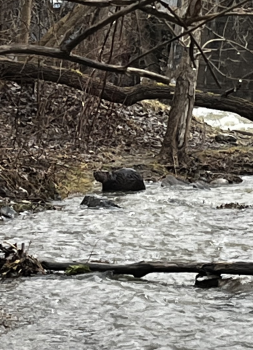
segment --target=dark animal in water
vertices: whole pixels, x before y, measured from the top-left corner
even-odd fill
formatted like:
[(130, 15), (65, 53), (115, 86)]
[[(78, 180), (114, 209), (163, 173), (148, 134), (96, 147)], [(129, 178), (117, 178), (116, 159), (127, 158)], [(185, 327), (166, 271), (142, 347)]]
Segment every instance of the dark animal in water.
[(97, 171), (94, 172), (94, 176), (96, 180), (102, 183), (102, 191), (134, 191), (145, 190), (145, 185), (142, 178), (140, 174), (133, 169), (129, 168), (124, 168), (111, 172)]

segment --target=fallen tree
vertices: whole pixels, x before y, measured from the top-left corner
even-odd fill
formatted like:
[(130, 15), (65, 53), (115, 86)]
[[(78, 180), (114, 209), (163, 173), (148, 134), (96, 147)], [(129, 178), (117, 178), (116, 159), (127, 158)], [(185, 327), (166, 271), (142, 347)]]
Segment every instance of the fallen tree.
[[(126, 104), (131, 104), (144, 98), (155, 99), (159, 94), (172, 102), (168, 117), (167, 128), (159, 155), (159, 162), (175, 166), (189, 164), (190, 159), (187, 153), (193, 106), (214, 107), (221, 110), (235, 112), (250, 119), (252, 115), (252, 106), (247, 109), (245, 100), (235, 102), (221, 99), (229, 93), (236, 80), (241, 82), (251, 75), (247, 68), (244, 74), (237, 68), (245, 54), (251, 53), (249, 37), (244, 40), (243, 30), (248, 28), (244, 19), (239, 31), (232, 25), (225, 24), (226, 30), (218, 33), (208, 28), (212, 35), (206, 40), (202, 35), (205, 25), (212, 21), (212, 28), (216, 28), (215, 20), (220, 17), (231, 17), (250, 17), (252, 12), (247, 0), (241, 0), (235, 4), (230, 2), (224, 6), (217, 5), (217, 1), (211, 1), (207, 8), (200, 0), (191, 1), (184, 0), (172, 5), (170, 2), (154, 2), (150, 0), (128, 1), (118, 2), (80, 1), (73, 0), (74, 5), (67, 2), (58, 2), (56, 11), (53, 3), (47, 2), (41, 7), (26, 1), (14, 7), (10, 14), (14, 20), (12, 25), (5, 25), (2, 29), (2, 45), (0, 45), (0, 56), (4, 58), (8, 55), (17, 61), (38, 62), (37, 75), (36, 79), (42, 79), (40, 67), (45, 63), (49, 69), (58, 64), (62, 67), (75, 67), (90, 75), (91, 79), (98, 75), (103, 83), (100, 89), (91, 92), (89, 83), (81, 89), (87, 93), (105, 98), (104, 85), (109, 81), (126, 86), (133, 85), (143, 77), (159, 83), (168, 84), (174, 78), (177, 86), (173, 93), (148, 89), (143, 95), (141, 90), (136, 98), (136, 90), (122, 90), (123, 98), (115, 98), (115, 90), (110, 89), (107, 94), (110, 101)], [(217, 86), (221, 89), (221, 83), (216, 76), (217, 72), (221, 79), (231, 82), (231, 86), (226, 86), (227, 91), (220, 96), (202, 96), (195, 104), (196, 80), (198, 73), (198, 62), (201, 57)], [(6, 36), (6, 28), (12, 33), (23, 34), (23, 42), (19, 35), (18, 45), (15, 35)], [(32, 16), (40, 18), (38, 22), (29, 20)], [(41, 108), (40, 94), (37, 92), (38, 104)], [(17, 13), (21, 12), (21, 26)], [(218, 45), (221, 41), (221, 47), (217, 56)], [(236, 65), (228, 69), (234, 61)], [(25, 62), (22, 71), (26, 70)], [(68, 86), (72, 78), (70, 74)], [(221, 51), (225, 52), (224, 59)], [(82, 72), (79, 77), (82, 81)], [(64, 74), (65, 70), (59, 70)]]
[(221, 274), (236, 275), (253, 275), (253, 263), (239, 262), (199, 263), (195, 262), (189, 263), (185, 262), (181, 263), (177, 262), (148, 262), (142, 261), (137, 263), (122, 265), (92, 262), (71, 262), (63, 263), (43, 261), (41, 264), (45, 270), (64, 271), (68, 275), (73, 275), (92, 272), (105, 272), (110, 271), (115, 275), (119, 275), (123, 274), (132, 275), (136, 278), (141, 278), (150, 273), (197, 273), (195, 280), (195, 286), (203, 288), (218, 287), (222, 278)]
[[(21, 248), (16, 244), (5, 242), (7, 246), (0, 245), (0, 275), (2, 279), (23, 276), (28, 276), (39, 273), (44, 274), (57, 271), (64, 271), (66, 275), (72, 275), (96, 272), (111, 272), (115, 275), (121, 275), (123, 274), (132, 275), (136, 278), (141, 278), (151, 273), (197, 273), (195, 280), (195, 285), (206, 288), (219, 286), (219, 281), (222, 279), (221, 274), (238, 275), (253, 275), (253, 262), (220, 262), (214, 263), (182, 262), (165, 262), (159, 261), (155, 262), (143, 261), (137, 263), (127, 264), (114, 264), (91, 261), (73, 262), (64, 262), (64, 263), (49, 261), (40, 261), (28, 254), (29, 246), (25, 250), (25, 244), (21, 243)], [(199, 280), (204, 276), (205, 280)]]
[[(165, 99), (169, 102), (173, 100), (174, 86), (170, 85), (148, 84), (147, 85), (141, 84), (130, 87), (119, 87), (109, 83), (105, 83), (98, 79), (93, 79), (89, 76), (75, 70), (60, 69), (55, 67), (41, 66), (31, 63), (25, 63), (17, 62), (6, 59), (0, 59), (0, 79), (10, 81), (29, 83), (41, 80), (65, 85), (74, 88), (115, 103), (120, 103), (129, 106), (140, 101), (148, 99)], [(230, 95), (207, 93), (196, 90), (196, 95), (195, 106), (203, 107), (226, 111), (236, 113), (243, 117), (253, 121), (253, 103), (247, 100)]]
[(93, 262), (67, 262), (63, 263), (46, 261), (42, 261), (41, 264), (45, 270), (64, 271), (72, 266), (83, 265), (89, 268), (90, 272), (98, 271), (99, 272), (111, 271), (115, 274), (125, 274), (132, 275), (137, 278), (141, 278), (150, 273), (197, 273), (203, 276), (211, 275), (220, 276), (221, 274), (244, 275), (253, 275), (253, 263), (241, 262), (226, 262), (200, 263), (194, 262), (190, 263), (184, 262), (147, 262), (143, 261), (136, 263), (123, 265)]

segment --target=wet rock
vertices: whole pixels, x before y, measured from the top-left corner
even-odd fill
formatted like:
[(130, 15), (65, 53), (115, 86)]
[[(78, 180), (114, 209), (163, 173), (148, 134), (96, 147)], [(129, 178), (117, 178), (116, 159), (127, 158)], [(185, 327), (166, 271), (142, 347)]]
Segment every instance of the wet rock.
[(220, 282), (222, 279), (220, 275), (217, 275), (203, 276), (200, 274), (198, 274), (195, 279), (195, 286), (201, 288), (212, 288), (219, 287), (220, 283)]
[(18, 215), (18, 213), (12, 208), (8, 206), (5, 206), (0, 208), (0, 212), (1, 216), (5, 218), (12, 219)]
[(228, 134), (219, 134), (215, 136), (215, 140), (216, 142), (225, 143), (231, 143), (235, 144), (237, 142), (237, 138), (235, 136)]
[(161, 185), (162, 187), (171, 186), (186, 185), (190, 184), (186, 181), (178, 179), (172, 175), (168, 175), (167, 177), (162, 180)]
[(145, 185), (143, 180), (140, 174), (133, 169), (129, 168), (124, 168), (111, 172), (97, 171), (94, 172), (94, 176), (96, 180), (102, 183), (102, 189), (105, 193), (105, 191), (137, 191), (145, 189)]
[(227, 179), (230, 184), (239, 183), (243, 182), (242, 178), (240, 176), (233, 174), (224, 174), (224, 178)]
[(212, 180), (210, 183), (210, 185), (224, 185), (229, 184), (229, 181), (227, 179), (223, 178), (219, 178)]
[(214, 172), (210, 171), (206, 171), (201, 173), (201, 177), (200, 180), (206, 179), (205, 180), (205, 181), (213, 185), (212, 181), (218, 180), (219, 184), (225, 184), (225, 181), (223, 180), (227, 180), (229, 184), (240, 183), (243, 181), (241, 177), (235, 174), (227, 173)]
[(201, 189), (210, 190), (210, 188), (209, 184), (201, 180), (198, 180), (200, 181), (196, 181), (194, 184), (193, 182), (193, 188)]
[(97, 197), (97, 196), (86, 195), (80, 205), (85, 205), (89, 208), (110, 208), (114, 207), (119, 208), (121, 207), (119, 206), (112, 201), (111, 201), (106, 198)]
[(0, 196), (3, 198), (8, 197), (6, 189), (2, 187), (0, 187)]

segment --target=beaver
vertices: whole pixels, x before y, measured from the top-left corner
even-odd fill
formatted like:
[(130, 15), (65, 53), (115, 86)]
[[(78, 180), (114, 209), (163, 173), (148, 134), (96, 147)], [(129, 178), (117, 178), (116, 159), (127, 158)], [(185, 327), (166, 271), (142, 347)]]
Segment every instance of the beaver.
[(133, 169), (129, 168), (124, 168), (110, 172), (98, 171), (94, 171), (94, 176), (96, 180), (102, 183), (102, 192), (109, 191), (134, 191), (145, 190), (145, 185), (143, 180), (140, 174)]

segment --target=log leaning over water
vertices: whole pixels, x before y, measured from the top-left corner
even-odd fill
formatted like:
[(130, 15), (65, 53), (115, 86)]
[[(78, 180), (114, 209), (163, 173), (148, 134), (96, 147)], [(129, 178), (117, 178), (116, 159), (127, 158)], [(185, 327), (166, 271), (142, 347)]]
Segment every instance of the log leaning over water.
[(70, 262), (62, 263), (56, 262), (44, 261), (41, 263), (44, 269), (55, 271), (64, 271), (71, 266), (82, 264), (86, 265), (92, 272), (102, 272), (111, 271), (115, 274), (125, 274), (132, 275), (137, 278), (140, 278), (150, 273), (196, 273), (202, 276), (208, 276), (210, 275), (219, 277), (221, 274), (242, 275), (253, 275), (253, 262), (228, 262), (206, 263), (201, 263), (193, 262), (189, 263), (185, 262), (181, 263), (165, 262), (147, 262), (143, 261), (136, 263), (123, 265), (92, 262), (88, 262), (84, 261), (80, 262)]
[[(97, 79), (92, 79), (88, 76), (77, 71), (64, 69), (55, 67), (39, 66), (32, 63), (26, 63), (13, 61), (0, 58), (0, 79), (12, 81), (33, 82), (39, 79), (50, 82), (54, 82), (59, 84), (63, 84), (82, 91), (84, 86), (89, 86), (89, 94), (99, 97), (112, 102), (119, 103), (129, 106), (145, 99), (167, 99), (169, 103), (173, 99), (174, 87), (170, 85), (138, 85), (130, 87), (119, 87), (109, 83), (104, 84), (104, 82)], [(230, 95), (226, 97), (222, 95), (210, 93), (205, 93), (198, 90), (196, 92), (195, 106), (203, 107), (232, 112), (253, 121), (253, 103), (247, 100)], [(165, 77), (163, 78), (168, 80), (169, 84), (169, 79)]]

